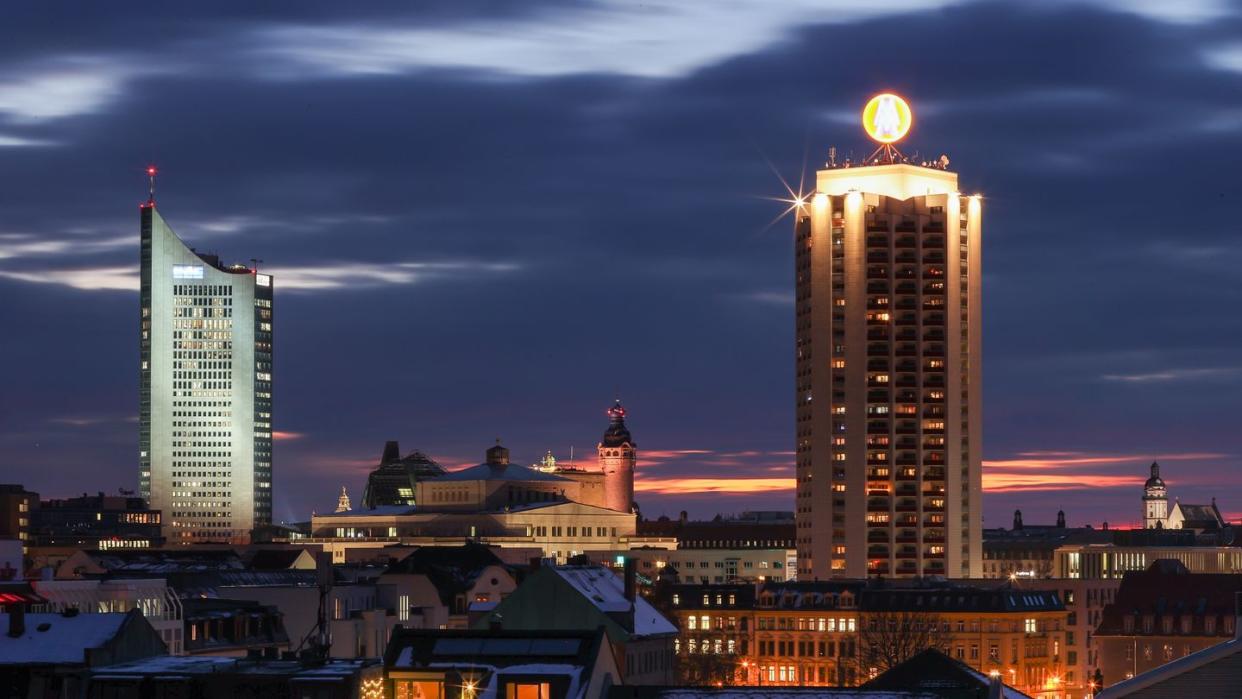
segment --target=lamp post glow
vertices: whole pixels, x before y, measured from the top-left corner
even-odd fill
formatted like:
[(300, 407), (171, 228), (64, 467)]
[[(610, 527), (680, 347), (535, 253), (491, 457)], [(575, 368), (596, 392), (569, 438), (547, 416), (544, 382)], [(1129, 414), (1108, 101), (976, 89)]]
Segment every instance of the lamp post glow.
[(907, 102), (899, 96), (891, 93), (882, 93), (871, 98), (863, 109), (862, 122), (865, 130), (872, 139), (883, 144), (891, 144), (901, 139), (908, 133), (913, 121), (912, 112)]

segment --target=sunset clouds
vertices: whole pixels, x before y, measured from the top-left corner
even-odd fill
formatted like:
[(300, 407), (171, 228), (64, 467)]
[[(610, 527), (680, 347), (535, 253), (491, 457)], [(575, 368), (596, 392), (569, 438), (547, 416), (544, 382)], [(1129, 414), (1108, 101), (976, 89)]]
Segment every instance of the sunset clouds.
[[(983, 445), (986, 524), (1006, 524), (1015, 508), (1040, 523), (1064, 508), (1071, 522), (1135, 519), (1148, 463), (1160, 459), (1173, 497), (1242, 509), (1239, 367), (1242, 245), (1235, 231), (1237, 153), (1242, 152), (1242, 10), (1228, 0), (913, 0), (833, 3), (710, 2), (372, 2), (348, 6), (314, 0), (274, 9), (248, 4), (151, 5), (78, 4), (71, 16), (37, 3), (13, 4), (0, 25), (0, 154), (4, 215), (0, 233), (0, 388), (0, 472), (51, 497), (64, 490), (136, 487), (138, 390), (137, 205), (147, 197), (146, 165), (159, 165), (156, 199), (187, 244), (276, 274), (273, 429), (281, 434), (273, 454), (277, 517), (296, 520), (333, 505), (342, 484), (357, 492), (387, 439), (423, 450), (448, 466), (476, 464), (498, 436), (527, 465), (551, 451), (589, 466), (613, 397), (624, 399), (639, 453), (638, 487), (644, 515), (793, 508), (794, 348), (792, 231), (775, 198), (826, 160), (829, 148), (857, 160), (873, 150), (856, 121), (862, 104), (879, 90), (901, 91), (917, 114), (907, 153), (950, 157), (964, 189), (987, 197), (983, 244)], [(876, 42), (896, 25), (905, 36), (955, 39)], [(1174, 202), (1194, 202), (1194, 226)]]

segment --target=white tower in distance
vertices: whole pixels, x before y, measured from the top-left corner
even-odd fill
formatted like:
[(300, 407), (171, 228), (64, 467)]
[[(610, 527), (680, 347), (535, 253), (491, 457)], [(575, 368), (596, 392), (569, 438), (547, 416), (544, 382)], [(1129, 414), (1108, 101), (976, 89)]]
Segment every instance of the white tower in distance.
[(600, 467), (605, 476), (604, 488), (607, 507), (615, 511), (629, 512), (633, 511), (634, 475), (636, 460), (636, 445), (624, 421), (626, 411), (618, 399), (607, 412), (610, 419), (610, 424), (597, 448)]
[(1152, 462), (1150, 469), (1150, 477), (1145, 483), (1143, 499), (1144, 507), (1144, 528), (1152, 529), (1157, 528), (1163, 528), (1168, 516), (1167, 488), (1160, 475), (1158, 462)]

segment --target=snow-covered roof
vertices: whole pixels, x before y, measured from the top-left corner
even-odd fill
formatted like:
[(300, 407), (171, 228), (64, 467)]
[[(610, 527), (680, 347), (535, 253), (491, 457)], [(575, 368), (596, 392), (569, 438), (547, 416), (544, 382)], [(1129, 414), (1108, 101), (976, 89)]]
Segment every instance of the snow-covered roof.
[[(630, 611), (631, 603), (625, 595), (624, 581), (610, 570), (601, 566), (559, 566), (553, 570), (603, 613), (624, 613)], [(678, 629), (641, 596), (636, 596), (633, 606), (634, 620), (633, 634), (637, 636), (672, 634), (678, 633)]]
[(663, 689), (658, 692), (659, 699), (938, 699), (936, 693), (913, 690), (907, 691), (867, 690), (854, 688), (814, 687), (797, 688), (765, 687), (737, 687), (716, 689), (708, 687), (683, 688), (673, 687)]
[(0, 628), (4, 631), (0, 636), (0, 665), (37, 664), (61, 664), (84, 663), (86, 650), (101, 647), (118, 634), (128, 615), (124, 613), (79, 614), (75, 616), (65, 616), (60, 614), (28, 613), (25, 617), (25, 632), (16, 638), (8, 635), (9, 623), (9, 614), (0, 614)]
[(238, 657), (214, 656), (157, 656), (150, 658), (96, 669), (92, 674), (96, 677), (115, 678), (160, 675), (192, 675), (226, 673), (240, 673), (260, 675), (284, 675), (295, 676), (301, 679), (337, 679), (351, 676), (368, 667), (379, 667), (373, 659), (333, 659), (320, 666), (309, 666), (297, 660), (260, 660)]

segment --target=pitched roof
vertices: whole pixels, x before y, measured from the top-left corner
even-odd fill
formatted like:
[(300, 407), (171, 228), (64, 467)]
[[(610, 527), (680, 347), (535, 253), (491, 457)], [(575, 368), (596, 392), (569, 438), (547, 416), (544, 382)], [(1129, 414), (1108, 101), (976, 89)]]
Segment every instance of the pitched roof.
[(390, 565), (385, 574), (404, 574), (425, 575), (437, 590), (443, 604), (451, 607), (455, 595), (470, 589), (485, 569), (491, 566), (506, 566), (490, 547), (476, 543), (468, 543), (462, 546), (448, 547), (421, 547), (401, 560)]
[(1059, 611), (1065, 608), (1056, 590), (1031, 590), (1003, 585), (993, 587), (946, 584), (935, 587), (888, 588), (880, 589), (866, 588), (861, 592), (859, 606), (862, 610), (875, 611), (895, 611), (899, 610), (939, 612), (1028, 611)]
[(617, 574), (601, 566), (592, 565), (588, 566), (557, 566), (552, 569), (599, 610), (607, 614), (626, 613), (633, 609), (633, 626), (632, 633), (639, 636), (669, 634), (677, 634), (677, 628), (641, 596), (637, 596), (632, 604), (625, 594), (624, 581)]
[(25, 632), (16, 638), (8, 635), (10, 614), (0, 614), (0, 656), (0, 665), (85, 664), (87, 650), (100, 648), (120, 633), (130, 614), (124, 613), (98, 613), (69, 616), (45, 613), (27, 613), (25, 617)]
[[(1096, 695), (1096, 699), (1119, 699), (1166, 681), (1194, 672), (1200, 668), (1228, 660), (1242, 651), (1242, 640), (1236, 638), (1225, 642), (1217, 644), (1164, 664), (1106, 688)], [(1229, 683), (1237, 681), (1235, 672), (1226, 666), (1223, 672), (1216, 673), (1216, 680)], [(1207, 688), (1206, 682), (1202, 689)]]
[[(935, 649), (927, 649), (913, 656), (862, 685), (863, 690), (888, 690), (927, 691), (939, 697), (965, 699), (988, 695), (993, 682), (991, 678)], [(996, 680), (999, 691), (1000, 699), (1031, 699), (1027, 695)]]
[(479, 680), (474, 695), (480, 699), (494, 699), (499, 696), (500, 678), (507, 675), (561, 676), (567, 678), (566, 698), (576, 699), (582, 697), (594, 674), (597, 661), (605, 655), (606, 633), (600, 628), (588, 631), (453, 630), (397, 629), (393, 633), (383, 657), (387, 668), (437, 670), (464, 668)]
[(1207, 505), (1201, 504), (1190, 504), (1178, 502), (1173, 507), (1180, 510), (1184, 523), (1199, 526), (1186, 528), (1211, 528), (1225, 524), (1215, 502)]
[(307, 549), (299, 547), (288, 549), (262, 549), (253, 552), (248, 562), (250, 570), (280, 570), (289, 569), (301, 557), (307, 554)]

